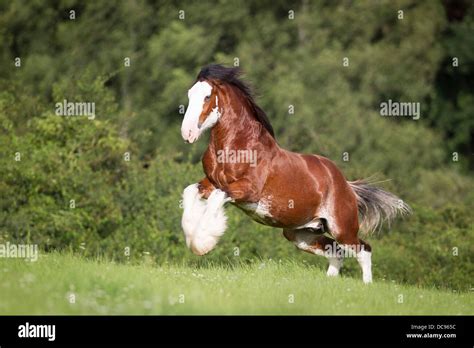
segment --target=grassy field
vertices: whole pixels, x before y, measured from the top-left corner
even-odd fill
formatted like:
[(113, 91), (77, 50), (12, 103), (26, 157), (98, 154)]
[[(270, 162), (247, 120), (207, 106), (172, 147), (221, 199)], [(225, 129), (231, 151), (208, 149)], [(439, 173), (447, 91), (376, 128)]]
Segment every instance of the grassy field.
[(104, 260), (92, 261), (81, 257), (54, 253), (44, 255), (36, 262), (27, 262), (22, 259), (0, 259), (0, 314), (308, 314), (447, 314), (451, 315), (474, 314), (474, 293), (458, 293), (400, 285), (394, 283), (377, 281), (370, 285), (364, 285), (361, 280), (345, 277), (336, 279), (327, 277), (317, 268), (289, 262), (262, 261), (254, 264), (229, 267), (209, 264), (194, 269), (188, 266), (166, 265), (158, 266), (146, 263), (139, 265), (123, 265)]

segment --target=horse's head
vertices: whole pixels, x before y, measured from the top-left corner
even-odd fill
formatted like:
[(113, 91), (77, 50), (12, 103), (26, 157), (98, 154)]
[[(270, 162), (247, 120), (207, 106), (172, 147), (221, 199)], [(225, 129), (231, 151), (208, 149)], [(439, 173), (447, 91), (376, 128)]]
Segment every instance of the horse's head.
[(221, 114), (219, 106), (218, 85), (208, 80), (199, 80), (188, 90), (188, 95), (189, 103), (182, 123), (181, 132), (183, 138), (186, 142), (191, 143), (195, 142), (205, 130), (213, 127), (218, 121)]
[(240, 69), (236, 67), (228, 68), (218, 64), (211, 64), (202, 68), (196, 79), (195, 83), (188, 91), (189, 104), (185, 114), (181, 129), (182, 136), (185, 141), (191, 143), (195, 142), (205, 130), (214, 127), (216, 123), (225, 121), (221, 117), (225, 117), (229, 123), (229, 117), (233, 114), (228, 110), (234, 110), (234, 114), (240, 118), (248, 117), (245, 127), (250, 126), (250, 118), (252, 118), (261, 124), (263, 128), (267, 130), (271, 137), (274, 137), (273, 129), (265, 113), (255, 102), (252, 95), (251, 88), (243, 81), (239, 77), (241, 73)]

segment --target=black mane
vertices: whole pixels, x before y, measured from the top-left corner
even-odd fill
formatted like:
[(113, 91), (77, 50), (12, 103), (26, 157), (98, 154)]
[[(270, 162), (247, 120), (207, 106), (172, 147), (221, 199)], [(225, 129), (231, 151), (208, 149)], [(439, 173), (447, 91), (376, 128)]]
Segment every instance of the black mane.
[(270, 133), (273, 138), (275, 137), (273, 128), (266, 114), (256, 103), (253, 97), (252, 88), (239, 78), (242, 72), (239, 68), (228, 68), (218, 64), (211, 64), (202, 68), (197, 77), (197, 81), (200, 81), (208, 79), (213, 79), (228, 83), (237, 88), (244, 94), (254, 112), (254, 115), (257, 121), (261, 123), (266, 130)]

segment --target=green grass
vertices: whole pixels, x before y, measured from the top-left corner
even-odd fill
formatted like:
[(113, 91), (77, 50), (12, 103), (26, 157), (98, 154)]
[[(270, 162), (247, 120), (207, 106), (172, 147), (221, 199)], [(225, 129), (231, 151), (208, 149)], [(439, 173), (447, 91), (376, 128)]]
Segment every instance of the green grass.
[[(401, 285), (383, 281), (376, 281), (370, 285), (364, 285), (361, 280), (346, 277), (338, 278), (328, 278), (317, 268), (290, 262), (261, 261), (254, 264), (229, 267), (212, 264), (195, 268), (187, 266), (167, 265), (156, 266), (151, 264), (131, 265), (119, 264), (104, 260), (93, 261), (77, 256), (53, 253), (44, 255), (36, 262), (27, 262), (22, 259), (0, 259), (0, 314), (228, 314), (385, 314), (389, 315), (410, 314), (474, 314), (474, 295), (468, 292), (459, 293)], [(75, 294), (75, 303), (70, 303), (70, 294)], [(398, 303), (401, 294), (404, 303)], [(289, 303), (293, 296), (295, 303)]]

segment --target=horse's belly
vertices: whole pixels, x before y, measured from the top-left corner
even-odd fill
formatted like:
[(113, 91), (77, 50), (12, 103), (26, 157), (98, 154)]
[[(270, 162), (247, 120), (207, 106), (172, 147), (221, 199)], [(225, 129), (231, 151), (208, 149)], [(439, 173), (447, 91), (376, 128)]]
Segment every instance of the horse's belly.
[(285, 204), (275, 204), (275, 201), (270, 199), (261, 199), (256, 203), (238, 203), (236, 205), (255, 221), (268, 226), (284, 228), (296, 228), (312, 222), (314, 218), (313, 209), (306, 209), (302, 211), (294, 207), (291, 203), (285, 202)]
[(264, 202), (260, 201), (257, 203), (241, 203), (236, 205), (242, 210), (250, 217), (257, 222), (266, 225), (275, 227), (279, 227), (279, 222), (274, 218), (270, 212), (269, 208)]

